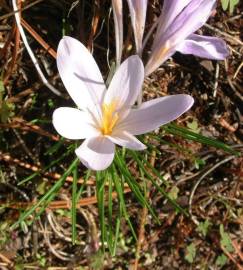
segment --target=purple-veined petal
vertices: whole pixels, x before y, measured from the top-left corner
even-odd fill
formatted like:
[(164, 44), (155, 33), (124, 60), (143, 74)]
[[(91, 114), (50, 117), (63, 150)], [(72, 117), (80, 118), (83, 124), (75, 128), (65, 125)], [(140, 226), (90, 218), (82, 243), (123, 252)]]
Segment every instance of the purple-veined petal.
[(161, 47), (158, 46), (152, 51), (148, 61), (146, 65), (145, 66), (145, 77), (149, 76), (149, 75), (157, 69), (161, 65), (173, 55), (176, 51), (175, 47), (174, 47), (171, 45), (169, 39), (165, 44), (161, 45)]
[(124, 147), (134, 150), (142, 150), (146, 149), (146, 146), (142, 143), (134, 136), (126, 131), (115, 131), (117, 132), (113, 132), (111, 136), (108, 136), (109, 138), (112, 142), (121, 146)]
[[(155, 40), (160, 38), (163, 34), (167, 28), (174, 20), (177, 16), (192, 0), (164, 0), (162, 10), (158, 20), (159, 20), (155, 37)], [(156, 40), (155, 43), (157, 42)]]
[(169, 26), (161, 39), (165, 42), (166, 40), (170, 40), (171, 45), (175, 46), (185, 39), (190, 35), (196, 31), (203, 26), (210, 16), (215, 6), (216, 0), (192, 0), (182, 11)]
[(66, 107), (61, 107), (57, 109), (56, 109), (53, 114), (53, 124), (58, 133), (62, 136), (69, 139), (83, 139), (88, 137), (97, 136), (101, 133), (96, 129), (94, 124), (92, 120), (89, 115), (85, 112), (78, 109)]
[(131, 18), (135, 41), (136, 46), (137, 54), (141, 54), (142, 47), (142, 43), (144, 31), (146, 17), (147, 5), (147, 0), (127, 0), (129, 7), (130, 14)]
[(84, 45), (77, 40), (73, 38), (66, 36), (60, 42), (58, 46), (57, 55), (57, 66), (62, 80), (69, 94), (73, 100), (79, 108), (84, 109), (88, 107), (92, 104), (98, 104), (101, 102), (106, 88), (101, 74), (99, 69), (93, 57)]
[(180, 52), (184, 54), (192, 54), (203, 58), (219, 60), (224, 60), (229, 54), (229, 50), (228, 52), (227, 46), (224, 40), (216, 37), (206, 36), (204, 36), (193, 34), (183, 41), (177, 49)]
[(80, 147), (75, 150), (75, 152), (78, 157), (85, 166), (90, 169), (93, 170), (97, 171), (104, 170), (109, 167), (113, 160), (114, 159), (115, 147), (114, 143), (112, 142), (107, 138), (103, 136), (99, 136), (101, 137), (95, 137), (86, 139), (81, 145)]
[(197, 30), (206, 22), (210, 15), (215, 5), (216, 0), (191, 0), (184, 8), (174, 19), (167, 27), (164, 32), (160, 32), (158, 28), (154, 42), (152, 46), (152, 51), (148, 62), (145, 68), (145, 75), (147, 76), (155, 70), (171, 56), (177, 49), (184, 40), (190, 35)]
[(109, 104), (115, 102), (117, 110), (124, 108), (128, 108), (134, 104), (142, 88), (144, 77), (144, 68), (143, 64), (141, 60), (137, 55), (133, 55), (126, 59), (120, 66), (114, 75), (107, 91), (104, 98), (104, 103)]
[(119, 66), (121, 61), (123, 45), (123, 7), (122, 0), (112, 0), (112, 4), (114, 20), (115, 28), (116, 49), (116, 62), (117, 66)]
[(188, 95), (181, 94), (177, 95), (166, 96), (142, 103), (141, 107), (138, 109), (134, 109), (130, 111), (130, 113), (124, 121), (120, 123), (117, 127), (118, 130), (124, 130), (134, 135), (138, 135), (146, 133), (154, 130), (157, 128), (174, 120), (185, 112), (190, 109), (194, 101), (192, 97)]

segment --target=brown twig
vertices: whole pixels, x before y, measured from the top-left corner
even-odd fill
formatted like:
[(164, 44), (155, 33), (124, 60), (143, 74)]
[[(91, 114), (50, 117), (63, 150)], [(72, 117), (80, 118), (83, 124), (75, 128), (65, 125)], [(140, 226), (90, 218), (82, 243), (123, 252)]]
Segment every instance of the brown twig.
[(56, 55), (57, 55), (54, 49), (51, 48), (48, 43), (46, 43), (42, 37), (22, 18), (21, 19), (21, 23), (22, 25), (32, 36), (48, 53), (55, 59), (56, 59)]
[(211, 30), (218, 34), (219, 34), (225, 37), (225, 39), (229, 40), (230, 41), (238, 44), (242, 46), (243, 44), (243, 42), (240, 40), (221, 30), (206, 23), (205, 26), (206, 27)]
[(5, 256), (1, 253), (0, 254), (0, 259), (5, 263), (8, 265), (12, 265), (12, 262)]
[[(39, 202), (34, 201), (36, 202), (13, 202), (9, 203), (9, 202), (0, 201), (0, 204), (3, 208), (4, 206), (6, 207), (14, 209), (26, 209), (31, 207), (37, 203)], [(70, 209), (70, 207), (71, 203), (69, 201), (65, 200), (62, 200), (58, 201), (54, 201), (49, 204), (47, 208), (48, 209), (54, 210), (55, 209)], [(86, 206), (97, 203), (97, 199), (96, 196), (92, 196), (90, 197), (84, 198), (79, 200), (77, 203), (77, 207)], [(125, 188), (123, 192), (124, 192), (124, 194), (128, 193), (131, 191), (130, 188)], [(117, 193), (113, 191), (112, 196), (113, 199), (117, 198)]]
[(29, 89), (23, 90), (23, 91), (19, 93), (14, 96), (11, 97), (7, 99), (7, 102), (12, 103), (18, 102), (21, 98), (29, 95), (35, 92), (33, 90), (32, 88), (27, 88)]
[(12, 38), (13, 39), (16, 29), (16, 24), (12, 24), (14, 25), (12, 26), (10, 34), (9, 34), (7, 39), (4, 44), (4, 47), (2, 48), (0, 48), (0, 59), (1, 59), (7, 55), (7, 51), (9, 46), (10, 46)]
[(93, 39), (97, 31), (98, 23), (99, 25), (100, 15), (100, 2), (101, 1), (97, 0), (95, 2), (94, 8), (95, 10), (94, 14), (95, 13), (92, 20), (92, 28), (90, 32), (89, 38), (87, 43), (87, 47), (89, 51), (92, 51), (93, 43)]
[(34, 132), (46, 137), (47, 137), (54, 141), (59, 141), (60, 139), (60, 137), (52, 134), (44, 130), (40, 127), (31, 123), (28, 122), (20, 118), (16, 118), (18, 117), (14, 118), (13, 119), (11, 123), (1, 124), (0, 123), (0, 128), (12, 128), (21, 129), (21, 130)]
[[(55, 180), (59, 180), (61, 178), (61, 174), (57, 173), (46, 172), (42, 172), (42, 169), (38, 166), (27, 163), (20, 160), (16, 158), (12, 158), (9, 153), (3, 153), (1, 150), (0, 152), (0, 161), (4, 161), (9, 163), (14, 164), (25, 169), (30, 170), (34, 173), (38, 173), (37, 172), (45, 177), (50, 178)], [(81, 184), (85, 182), (88, 185), (92, 185), (92, 186), (96, 184), (94, 179), (90, 178), (89, 179), (85, 181), (83, 178), (79, 178), (78, 181), (79, 184)], [(66, 179), (67, 182), (73, 182), (73, 178), (72, 176), (68, 176)], [(125, 182), (124, 186), (127, 188), (128, 186)]]
[[(38, 172), (41, 174), (45, 177), (51, 178), (55, 180), (56, 180), (60, 179), (61, 175), (57, 173), (44, 172), (43, 173), (41, 168), (35, 165), (32, 165), (28, 163), (22, 161), (16, 158), (12, 158), (9, 153), (4, 153), (0, 151), (0, 160), (7, 162), (32, 171), (33, 173)], [(87, 186), (88, 185), (93, 185), (95, 184), (94, 180), (91, 179), (91, 178), (86, 181)], [(69, 176), (66, 179), (66, 181), (71, 182), (73, 182), (73, 177)], [(82, 178), (81, 177), (77, 182), (81, 184), (84, 183), (84, 179)]]
[[(13, 70), (16, 62), (19, 49), (20, 45), (20, 33), (18, 27), (15, 26), (15, 36), (14, 49), (12, 55), (12, 59), (8, 69), (4, 77), (3, 81), (4, 85), (6, 85), (8, 81), (9, 77), (10, 77)], [(21, 2), (19, 5), (18, 5), (20, 9)], [(11, 96), (11, 95), (10, 91), (8, 94)]]
[(236, 260), (232, 255), (233, 254), (230, 254), (222, 245), (221, 248), (225, 255), (236, 265), (239, 270), (243, 270), (243, 266), (239, 264)]
[[(26, 10), (35, 5), (45, 0), (37, 0), (27, 5), (20, 10), (22, 11)], [(2, 16), (0, 16), (0, 21), (8, 18), (13, 16), (15, 13), (19, 11), (18, 9), (16, 12), (9, 12), (9, 13)]]

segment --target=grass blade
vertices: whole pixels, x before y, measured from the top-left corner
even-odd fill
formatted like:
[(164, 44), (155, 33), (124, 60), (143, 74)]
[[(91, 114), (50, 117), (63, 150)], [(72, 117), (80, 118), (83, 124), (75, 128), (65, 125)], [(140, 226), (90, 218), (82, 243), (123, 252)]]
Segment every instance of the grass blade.
[[(15, 228), (30, 215), (35, 212), (35, 210), (41, 206), (41, 205), (47, 201), (50, 202), (50, 196), (52, 200), (56, 195), (57, 193), (64, 183), (68, 175), (70, 175), (70, 174), (75, 166), (76, 166), (78, 162), (78, 158), (76, 158), (71, 164), (64, 174), (62, 176), (51, 188), (38, 202), (29, 209), (27, 210), (22, 214), (17, 222), (13, 224), (11, 228), (13, 229)], [(42, 211), (43, 211), (43, 209), (39, 210)]]
[(209, 138), (197, 133), (193, 132), (186, 128), (178, 126), (178, 125), (171, 123), (163, 127), (163, 128), (166, 132), (171, 134), (180, 136), (186, 139), (188, 139), (194, 141), (199, 142), (203, 144), (209, 145), (219, 149), (221, 149), (229, 153), (236, 155), (240, 154), (239, 153), (231, 148), (231, 147), (227, 145), (222, 142), (215, 139)]
[(78, 175), (77, 168), (77, 164), (76, 164), (73, 170), (73, 175), (72, 192), (72, 205), (71, 210), (72, 228), (72, 244), (74, 245), (76, 242), (76, 237), (77, 233), (76, 228), (76, 214), (77, 196), (77, 185)]

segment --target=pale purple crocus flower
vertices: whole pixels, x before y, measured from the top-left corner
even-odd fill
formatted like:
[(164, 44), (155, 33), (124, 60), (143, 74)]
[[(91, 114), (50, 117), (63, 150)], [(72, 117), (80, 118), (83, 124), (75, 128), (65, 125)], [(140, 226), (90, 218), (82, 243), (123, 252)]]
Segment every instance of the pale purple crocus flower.
[(145, 25), (146, 16), (147, 6), (147, 0), (127, 0), (129, 8), (131, 19), (134, 35), (135, 42), (136, 46), (136, 50), (137, 54), (141, 56), (142, 52), (142, 44), (144, 31)]
[(184, 54), (192, 54), (201, 57), (210, 59), (221, 60), (225, 59), (228, 55), (228, 50), (225, 42), (220, 38), (196, 35), (194, 32), (204, 25), (215, 7), (216, 0), (164, 0), (163, 8), (159, 19), (157, 29), (153, 43), (151, 53), (148, 61), (145, 67), (145, 75), (148, 76), (177, 51), (178, 51)]
[(113, 161), (115, 150), (115, 144), (131, 149), (138, 150), (142, 150), (147, 147), (137, 139), (134, 135), (140, 135), (151, 131), (177, 118), (191, 107), (193, 103), (193, 99), (191, 96), (182, 94), (163, 97), (144, 102), (139, 108), (132, 108), (141, 90), (144, 78), (144, 67), (142, 62), (137, 55), (131, 56), (124, 61), (119, 67), (115, 73), (107, 90), (101, 74), (101, 73), (93, 57), (87, 49), (78, 41), (70, 37), (64, 37), (59, 44), (57, 52), (57, 64), (60, 75), (66, 89), (78, 108), (62, 107), (55, 110), (53, 114), (53, 124), (58, 133), (65, 138), (76, 140), (81, 139), (85, 139), (83, 143), (75, 150), (76, 154), (83, 164), (90, 169), (99, 171), (107, 168)]

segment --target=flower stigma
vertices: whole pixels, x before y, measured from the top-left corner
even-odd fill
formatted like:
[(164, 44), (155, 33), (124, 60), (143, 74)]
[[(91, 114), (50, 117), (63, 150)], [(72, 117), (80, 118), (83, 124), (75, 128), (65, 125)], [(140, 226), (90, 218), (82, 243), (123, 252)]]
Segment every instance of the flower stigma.
[(112, 131), (117, 122), (119, 118), (119, 116), (117, 112), (116, 113), (117, 102), (113, 101), (112, 102), (108, 104), (104, 103), (102, 105), (102, 116), (101, 131), (103, 135), (111, 135), (112, 133)]

